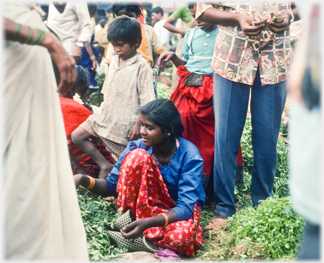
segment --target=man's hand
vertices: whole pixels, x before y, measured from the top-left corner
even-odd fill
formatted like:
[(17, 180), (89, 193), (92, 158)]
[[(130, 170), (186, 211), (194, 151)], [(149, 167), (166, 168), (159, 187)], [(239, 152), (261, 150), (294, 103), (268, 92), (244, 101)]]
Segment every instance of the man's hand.
[(92, 63), (92, 65), (91, 70), (95, 70), (97, 67), (97, 60), (93, 60)]
[(254, 25), (254, 20), (250, 16), (244, 15), (239, 15), (237, 20), (239, 24), (245, 35), (250, 36), (254, 36), (259, 35), (266, 25), (265, 23), (260, 25)]
[(276, 22), (272, 19), (269, 19), (267, 24), (271, 31), (275, 33), (282, 33), (287, 30), (288, 27), (290, 22), (290, 15), (287, 11), (287, 13), (281, 13), (275, 14), (275, 17), (282, 17), (283, 19), (283, 21), (281, 22)]
[(132, 140), (136, 140), (140, 138), (141, 138), (140, 131), (140, 123), (136, 122), (134, 126), (132, 127), (128, 136), (128, 137), (130, 141)]
[(77, 45), (76, 45), (74, 50), (73, 53), (73, 57), (77, 65), (80, 61), (81, 59), (81, 56), (82, 48)]

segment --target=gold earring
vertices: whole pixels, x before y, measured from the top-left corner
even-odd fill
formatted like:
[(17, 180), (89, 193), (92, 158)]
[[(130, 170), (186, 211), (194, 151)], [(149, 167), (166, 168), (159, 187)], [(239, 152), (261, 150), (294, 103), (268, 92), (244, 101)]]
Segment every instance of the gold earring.
[(172, 135), (170, 134), (172, 133), (168, 133), (168, 136)]

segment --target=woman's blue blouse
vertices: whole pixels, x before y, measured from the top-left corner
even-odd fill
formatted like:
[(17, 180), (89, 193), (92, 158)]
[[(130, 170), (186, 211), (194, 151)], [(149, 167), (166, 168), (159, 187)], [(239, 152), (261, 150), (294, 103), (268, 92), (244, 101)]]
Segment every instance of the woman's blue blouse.
[[(159, 168), (169, 192), (170, 197), (175, 201), (176, 205), (172, 210), (176, 212), (179, 221), (183, 220), (187, 220), (192, 216), (195, 203), (198, 203), (201, 209), (204, 207), (205, 199), (205, 193), (201, 182), (203, 166), (203, 160), (196, 146), (184, 138), (180, 137), (179, 140), (179, 146), (173, 157), (170, 165), (165, 165)], [(141, 148), (147, 151), (151, 156), (153, 147), (146, 147), (143, 143), (142, 138), (135, 141), (130, 141), (128, 145), (120, 156), (117, 162), (111, 172), (106, 178), (109, 188), (109, 196), (117, 196), (116, 188), (119, 176), (119, 172), (120, 166), (126, 154), (131, 151), (137, 148)]]

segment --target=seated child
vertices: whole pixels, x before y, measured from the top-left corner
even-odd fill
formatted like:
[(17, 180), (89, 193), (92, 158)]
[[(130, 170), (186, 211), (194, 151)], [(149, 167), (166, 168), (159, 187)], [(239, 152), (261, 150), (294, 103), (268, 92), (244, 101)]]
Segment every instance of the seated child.
[[(71, 139), (71, 135), (72, 131), (78, 127), (82, 123), (92, 114), (91, 109), (85, 100), (85, 94), (90, 85), (89, 74), (82, 66), (76, 66), (76, 78), (74, 86), (71, 92), (68, 96), (64, 97), (60, 96), (60, 103), (63, 116), (64, 124), (67, 140), (68, 146), (71, 165), (74, 175), (75, 173), (88, 175), (97, 179), (100, 169), (96, 163), (86, 154), (77, 146), (73, 143)], [(95, 141), (97, 142), (93, 142), (98, 151), (103, 155), (106, 160), (112, 164), (115, 163), (111, 154), (111, 153), (106, 150), (104, 143), (100, 140)], [(80, 98), (80, 103), (72, 98), (76, 95), (74, 94), (78, 94)]]
[(152, 70), (146, 61), (137, 50), (142, 40), (141, 27), (139, 22), (135, 19), (125, 16), (121, 16), (110, 23), (108, 30), (108, 40), (113, 45), (115, 53), (112, 57), (109, 69), (101, 92), (103, 93), (104, 99), (100, 107), (93, 106), (93, 114), (72, 133), (72, 140), (77, 145), (97, 163), (100, 168), (99, 178), (105, 178), (111, 170), (112, 166), (96, 149), (93, 144), (89, 142), (89, 138), (98, 137), (104, 142), (107, 150), (118, 157), (126, 147), (129, 141), (138, 139), (140, 136), (140, 118), (139, 114), (140, 108), (149, 102), (155, 99), (152, 80)]
[[(177, 68), (177, 73), (179, 77), (179, 81), (170, 98), (176, 105), (181, 115), (182, 121), (185, 127), (183, 137), (195, 144), (199, 150), (204, 160), (204, 165), (202, 181), (205, 191), (212, 173), (214, 154), (214, 139), (215, 133), (214, 129), (213, 94), (213, 70), (210, 66), (216, 39), (218, 32), (218, 28), (216, 24), (205, 22), (197, 21), (197, 28), (189, 29), (185, 34), (184, 41), (182, 47), (182, 60), (173, 52), (163, 53), (159, 59), (159, 66), (163, 67), (162, 60), (167, 61), (171, 60)], [(243, 160), (240, 146), (238, 144), (239, 150), (237, 171), (243, 179)]]

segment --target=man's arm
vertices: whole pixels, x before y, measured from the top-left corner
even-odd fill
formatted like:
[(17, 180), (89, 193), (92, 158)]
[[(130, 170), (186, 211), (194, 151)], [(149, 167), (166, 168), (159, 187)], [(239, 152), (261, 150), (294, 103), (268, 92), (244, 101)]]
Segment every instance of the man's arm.
[(173, 24), (176, 20), (171, 16), (167, 18), (163, 25), (163, 27), (170, 31), (170, 32), (179, 34), (183, 37), (186, 31), (182, 29), (175, 27)]
[(246, 35), (251, 36), (259, 35), (264, 28), (265, 24), (254, 26), (253, 23), (254, 21), (252, 17), (246, 15), (240, 14), (236, 14), (224, 11), (222, 11), (216, 8), (211, 6), (201, 13), (199, 13), (199, 3), (197, 7), (196, 19), (220, 25), (226, 26), (230, 26), (234, 27), (239, 25)]
[(81, 3), (76, 3), (75, 6), (75, 11), (80, 22), (81, 32), (79, 36), (78, 37), (78, 43), (75, 48), (73, 52), (73, 56), (77, 63), (80, 61), (81, 56), (81, 52), (82, 46), (85, 46), (85, 43), (90, 42), (92, 33), (92, 27), (91, 20), (87, 6), (87, 2), (83, 2)]

